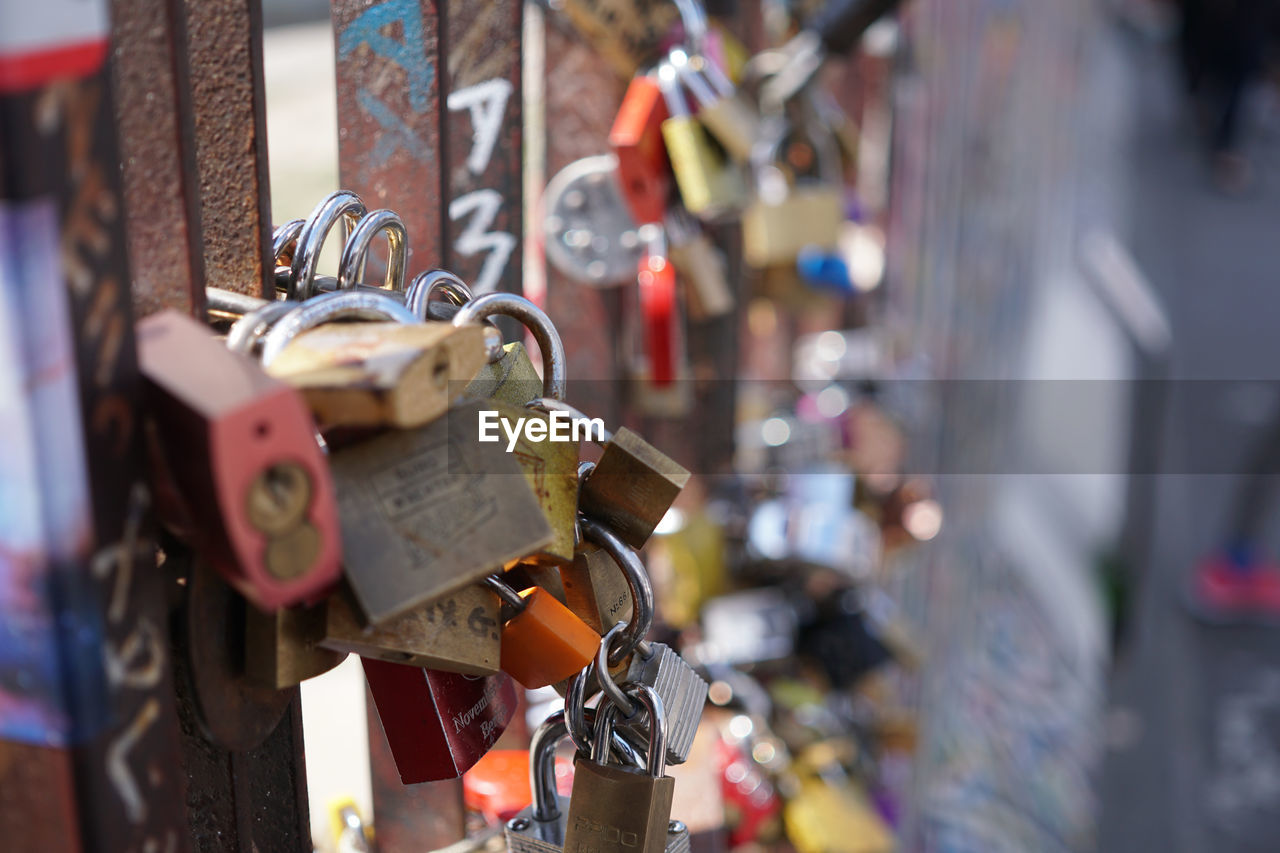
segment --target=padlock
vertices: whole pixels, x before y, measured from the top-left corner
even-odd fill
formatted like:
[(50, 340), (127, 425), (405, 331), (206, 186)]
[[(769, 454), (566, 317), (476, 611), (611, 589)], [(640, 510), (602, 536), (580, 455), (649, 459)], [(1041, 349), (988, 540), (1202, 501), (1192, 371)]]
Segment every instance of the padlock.
[(569, 609), (540, 587), (535, 586), (520, 593), (495, 575), (490, 575), (484, 581), (515, 612), (503, 625), (501, 636), (501, 668), (527, 688), (534, 689), (547, 686), (566, 679), (583, 668), (595, 655), (601, 638)]
[(683, 285), (689, 319), (700, 322), (709, 320), (732, 313), (736, 300), (728, 280), (723, 256), (697, 222), (685, 209), (677, 205), (668, 210), (664, 221), (667, 239), (668, 259), (675, 268)]
[(644, 347), (650, 382), (661, 389), (670, 386), (676, 378), (677, 364), (682, 354), (682, 326), (677, 309), (675, 269), (668, 261), (662, 229), (655, 228), (646, 243), (645, 251), (638, 266), (637, 278)]
[(500, 603), (492, 591), (472, 585), (427, 602), (377, 628), (362, 625), (357, 613), (342, 594), (332, 595), (325, 603), (321, 638), (316, 642), (326, 648), (399, 664), (478, 675), (490, 675), (499, 672), (500, 648)]
[(638, 255), (637, 223), (628, 206), (619, 174), (618, 157), (610, 153), (578, 159), (568, 164), (551, 178), (542, 197), (545, 258), (555, 269), (577, 282), (588, 286), (609, 287), (630, 282)]
[[(456, 383), (468, 381), (485, 362), (484, 331), (479, 327), (455, 327), (448, 323), (418, 322), (411, 309), (399, 314), (405, 325), (382, 323), (327, 323), (330, 303), (311, 303), (290, 315), (289, 322), (263, 341), (262, 361), (269, 373), (302, 390), (322, 428), (341, 426), (391, 426), (409, 429), (426, 423), (441, 415), (456, 392)], [(396, 292), (404, 299), (405, 232), (403, 223), (393, 212), (379, 209), (362, 218), (344, 247), (336, 286), (344, 291), (354, 288), (373, 237), (385, 231), (391, 248), (384, 291), (373, 291), (388, 296)]]
[(642, 74), (634, 77), (628, 87), (609, 133), (609, 143), (617, 157), (617, 177), (623, 196), (636, 223), (642, 224), (662, 221), (670, 188), (670, 165), (662, 135), (662, 124), (670, 115), (661, 89), (651, 74)]
[[(575, 543), (574, 521), (577, 509), (579, 442), (570, 432), (568, 440), (562, 440), (552, 433), (549, 415), (524, 408), (526, 403), (542, 395), (556, 399), (563, 399), (565, 379), (565, 356), (562, 341), (549, 317), (529, 301), (513, 294), (497, 293), (480, 297), (464, 305), (454, 317), (453, 323), (465, 327), (495, 316), (508, 316), (517, 319), (533, 333), (541, 351), (545, 378), (532, 387), (516, 377), (535, 373), (522, 346), (489, 367), (499, 372), (509, 367), (506, 377), (490, 385), (484, 369), (466, 389), (467, 396), (476, 396), (488, 390), (490, 402), (486, 408), (497, 413), (493, 434), (507, 447), (511, 433), (519, 434), (512, 453), (525, 475), (553, 532), (552, 543), (521, 556), (522, 561), (557, 566), (572, 562)], [(542, 440), (534, 440), (531, 423), (518, 428), (522, 421), (542, 421)], [(522, 362), (519, 366), (504, 365), (509, 359)]]
[(755, 194), (742, 216), (744, 261), (757, 268), (773, 265), (794, 265), (803, 249), (833, 250), (838, 246), (840, 226), (844, 220), (841, 182), (836, 171), (830, 141), (813, 134), (803, 139), (798, 128), (781, 119), (774, 119), (766, 124), (763, 140), (752, 157), (752, 169), (755, 179)]
[(390, 432), (332, 452), (330, 463), (336, 485), (346, 552), (346, 577), (366, 619), (376, 626), (482, 578), (497, 567), (546, 548), (554, 538), (541, 506), (516, 459), (498, 444), (478, 441), (476, 426), (485, 404), (476, 400), (456, 406), (434, 422), (416, 430)]
[[(528, 769), (532, 803), (505, 823), (504, 833), (510, 853), (560, 853), (563, 849), (568, 814), (569, 798), (558, 795), (555, 771), (555, 755), (558, 745), (569, 734), (564, 711), (557, 711), (549, 716), (532, 734), (528, 753)], [(615, 731), (612, 738), (612, 748), (631, 764), (642, 768), (645, 756)], [(595, 709), (585, 709), (593, 714)]]
[(493, 746), (518, 708), (514, 683), (505, 673), (483, 676), (433, 670), (362, 658), (366, 678), (389, 746), (403, 783), (408, 784), (457, 778), (469, 769)]
[(685, 207), (701, 219), (716, 219), (737, 211), (745, 200), (745, 189), (738, 170), (731, 164), (700, 122), (691, 114), (683, 95), (677, 71), (668, 61), (658, 67), (658, 81), (670, 114), (662, 123), (662, 133), (676, 183)]
[(799, 783), (794, 794), (786, 800), (783, 812), (787, 838), (799, 853), (891, 853), (897, 846), (892, 833), (865, 797), (855, 790), (851, 781), (837, 783), (821, 778), (808, 778)]
[(637, 685), (628, 694), (645, 708), (651, 721), (646, 770), (642, 771), (608, 764), (608, 745), (618, 708), (610, 702), (598, 711), (591, 756), (575, 758), (575, 777), (570, 801), (565, 840), (565, 853), (624, 853), (664, 853), (672, 827), (670, 818), (675, 780), (665, 774), (665, 720), (661, 700), (651, 688)]
[(611, 435), (595, 468), (581, 484), (579, 503), (582, 512), (607, 524), (625, 542), (636, 549), (642, 547), (689, 479), (690, 472), (627, 428), (623, 426)]
[[(676, 650), (663, 643), (647, 643), (637, 648), (625, 679), (629, 683), (651, 686), (662, 699), (667, 712), (667, 763), (682, 764), (689, 756), (709, 690), (709, 683), (699, 675)], [(644, 725), (642, 721), (627, 719), (623, 724), (636, 729)]]
[(308, 607), (282, 608), (273, 613), (264, 613), (253, 608), (245, 608), (245, 655), (244, 668), (246, 677), (260, 686), (283, 690), (333, 669), (346, 659), (347, 653), (324, 648), (319, 645), (324, 636), (325, 604)]
[(390, 323), (386, 322), (330, 323), (301, 333), (267, 364), (268, 373), (300, 390), (307, 401), (320, 427), (351, 426), (387, 426), (413, 429), (442, 415), (461, 383), (469, 381), (486, 362), (484, 333), (480, 326), (457, 327), (445, 322)]
[(195, 546), (226, 580), (263, 611), (320, 598), (339, 578), (341, 549), (334, 488), (321, 451), (310, 438), (314, 426), (304, 401), (294, 389), (272, 378), (248, 358), (223, 346), (198, 321), (174, 311), (163, 311), (142, 320), (137, 327), (139, 367), (146, 384), (148, 409), (156, 442), (157, 474), (181, 500)]
[(628, 622), (633, 616), (633, 603), (630, 589), (626, 578), (613, 558), (606, 550), (590, 542), (584, 542), (579, 547), (571, 564), (561, 567), (560, 572), (567, 606), (597, 633), (602, 635), (619, 622)]
[(748, 162), (760, 131), (760, 119), (754, 108), (737, 94), (732, 84), (720, 69), (704, 57), (696, 57), (697, 68), (683, 50), (676, 49), (670, 52), (669, 57), (681, 80), (697, 101), (697, 117), (731, 157), (739, 162)]

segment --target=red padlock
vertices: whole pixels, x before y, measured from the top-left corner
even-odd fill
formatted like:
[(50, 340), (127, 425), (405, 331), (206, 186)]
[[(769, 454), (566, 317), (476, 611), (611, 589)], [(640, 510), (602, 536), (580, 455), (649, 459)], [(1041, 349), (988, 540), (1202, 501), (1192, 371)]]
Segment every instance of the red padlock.
[(679, 342), (678, 316), (676, 308), (676, 290), (675, 271), (665, 254), (650, 247), (642, 257), (638, 272), (639, 298), (643, 322), (644, 342), (652, 384), (661, 388), (674, 382)]
[(490, 750), (513, 716), (518, 703), (513, 680), (504, 673), (488, 676), (476, 676), (413, 667), (362, 657), (363, 667), (385, 735), (403, 783), (408, 784), (457, 778), (472, 767)]
[(638, 224), (661, 222), (666, 208), (671, 178), (670, 165), (661, 129), (662, 122), (669, 117), (668, 107), (657, 82), (649, 76), (637, 75), (630, 83), (609, 134), (609, 142), (617, 156), (619, 182), (629, 209)]
[(314, 421), (302, 396), (288, 385), (267, 375), (255, 361), (222, 345), (203, 324), (177, 311), (162, 311), (137, 324), (139, 365), (146, 384), (157, 493), (180, 502), (181, 532), (227, 581), (263, 611), (320, 599), (339, 579), (341, 551), (335, 494), (326, 460), (314, 437)]

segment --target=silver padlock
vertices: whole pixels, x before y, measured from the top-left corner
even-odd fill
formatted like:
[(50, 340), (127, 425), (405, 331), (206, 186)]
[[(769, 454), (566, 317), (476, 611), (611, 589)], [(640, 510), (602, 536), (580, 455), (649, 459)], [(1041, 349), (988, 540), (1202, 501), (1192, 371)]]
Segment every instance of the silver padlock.
[[(667, 763), (679, 764), (687, 760), (698, 726), (710, 686), (676, 651), (664, 643), (635, 642), (634, 652), (624, 681), (652, 687), (658, 694), (667, 713)], [(579, 516), (583, 536), (609, 553), (625, 576), (638, 612), (651, 611), (653, 596), (651, 585), (639, 557), (604, 524), (584, 516)], [(625, 622), (614, 625), (602, 641), (595, 668), (598, 680), (607, 697), (620, 707), (625, 718), (618, 721), (624, 728), (645, 730), (647, 722), (640, 710), (609, 676), (609, 665), (619, 663), (613, 637), (620, 634), (625, 637), (634, 633), (634, 627)]]
[[(564, 711), (557, 711), (548, 717), (533, 733), (530, 743), (530, 784), (534, 802), (506, 822), (504, 834), (510, 853), (559, 853), (563, 850), (565, 831), (567, 824), (569, 798), (557, 794), (555, 772), (555, 756), (558, 745), (569, 734)], [(620, 759), (637, 767), (645, 766), (643, 750), (615, 731), (612, 741), (613, 751)], [(594, 715), (589, 712), (586, 725), (594, 727)]]

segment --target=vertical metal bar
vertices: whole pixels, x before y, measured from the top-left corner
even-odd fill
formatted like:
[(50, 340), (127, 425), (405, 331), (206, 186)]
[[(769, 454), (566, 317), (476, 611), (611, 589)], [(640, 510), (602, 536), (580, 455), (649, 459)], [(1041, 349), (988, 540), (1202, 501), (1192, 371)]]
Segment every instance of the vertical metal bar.
[[(372, 709), (368, 716), (368, 731), (373, 807), (373, 821), (379, 853), (416, 853), (420, 851), (438, 849), (461, 839), (464, 833), (464, 813), (461, 783), (457, 779), (406, 786), (402, 783), (377, 713)], [(366, 707), (374, 709), (373, 697), (366, 691)]]
[(274, 294), (263, 67), (261, 0), (184, 0), (189, 85), (180, 89), (195, 132), (195, 163), (198, 180), (205, 284), (257, 296)]
[[(333, 0), (331, 8), (335, 33), (340, 185), (360, 195), (370, 208), (389, 207), (402, 217), (409, 237), (408, 276), (445, 264), (443, 247), (440, 133), (437, 3), (426, 0)], [(366, 275), (381, 278), (381, 259), (371, 256)]]
[(0, 210), (0, 360), (0, 420), (14, 440), (0, 448), (0, 503), (6, 507), (0, 530), (0, 752), (0, 835), (7, 850), (143, 851), (188, 849), (167, 638), (166, 582), (142, 524), (147, 508), (138, 417), (137, 378), (121, 191), (107, 66), (107, 2), (55, 3), (0, 2)]
[(441, 3), (440, 52), (442, 61), (440, 133), (446, 205), (443, 246), (446, 266), (470, 283), (477, 293), (500, 291), (522, 293), (522, 118), (521, 73), (523, 0), (494, 0), (484, 3)]
[(181, 109), (180, 93), (188, 84), (185, 74), (179, 76), (180, 58), (185, 59), (182, 0), (112, 0), (113, 77), (120, 148), (134, 312), (141, 317), (167, 307), (203, 316), (205, 306), (203, 244), (200, 236), (199, 187), (194, 185), (194, 139), (191, 114)]

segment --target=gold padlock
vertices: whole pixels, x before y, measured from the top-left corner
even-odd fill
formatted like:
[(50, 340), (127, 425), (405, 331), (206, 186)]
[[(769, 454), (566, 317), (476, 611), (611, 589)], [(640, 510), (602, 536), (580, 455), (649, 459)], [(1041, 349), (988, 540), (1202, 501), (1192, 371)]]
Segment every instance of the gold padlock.
[(578, 549), (572, 562), (560, 569), (566, 605), (599, 634), (604, 635), (614, 624), (631, 620), (633, 609), (631, 592), (626, 578), (611, 555), (604, 549), (590, 542), (584, 542)]
[(325, 604), (322, 636), (317, 642), (321, 647), (395, 663), (474, 675), (492, 675), (499, 671), (500, 653), (500, 606), (497, 596), (486, 588), (472, 585), (427, 602), (379, 627), (363, 626), (356, 611), (341, 593), (331, 596)]
[(842, 190), (833, 140), (827, 138), (814, 127), (805, 139), (800, 136), (800, 128), (781, 119), (775, 119), (766, 124), (766, 143), (758, 146), (752, 160), (756, 194), (742, 215), (743, 259), (751, 266), (759, 268), (771, 265), (794, 265), (801, 251), (807, 247), (833, 251), (838, 244), (840, 227), (844, 220)]
[(625, 543), (635, 548), (642, 547), (691, 476), (689, 471), (625, 426), (612, 434), (604, 444), (604, 451), (590, 474), (583, 480), (579, 499), (581, 512), (608, 524)]
[(658, 67), (658, 81), (671, 116), (662, 122), (661, 130), (677, 185), (685, 207), (701, 219), (717, 219), (737, 211), (745, 201), (745, 186), (738, 171), (700, 122), (692, 115), (682, 93), (676, 69), (667, 61)]
[(347, 657), (347, 653), (320, 647), (319, 642), (324, 636), (324, 604), (308, 607), (283, 608), (273, 613), (265, 613), (251, 606), (245, 608), (245, 676), (260, 686), (281, 689), (298, 685), (305, 680), (322, 674), (338, 666)]
[(563, 344), (550, 318), (528, 300), (513, 294), (499, 293), (485, 295), (465, 304), (454, 317), (455, 325), (466, 326), (497, 315), (514, 317), (531, 330), (541, 349), (545, 377), (539, 379), (521, 343), (509, 344), (501, 361), (484, 370), (466, 389), (467, 397), (481, 397), (488, 392), (486, 434), (500, 441), (520, 465), (554, 534), (551, 544), (523, 557), (520, 561), (546, 565), (563, 565), (572, 561), (575, 543), (574, 521), (577, 509), (579, 441), (571, 431), (560, 441), (549, 414), (531, 410), (525, 404), (541, 395), (558, 400), (563, 398), (565, 365)]

